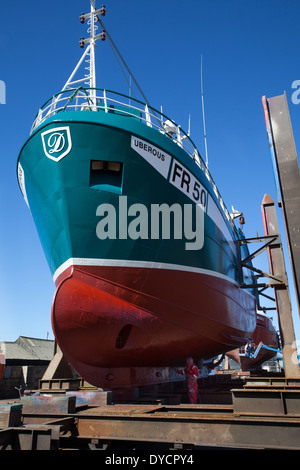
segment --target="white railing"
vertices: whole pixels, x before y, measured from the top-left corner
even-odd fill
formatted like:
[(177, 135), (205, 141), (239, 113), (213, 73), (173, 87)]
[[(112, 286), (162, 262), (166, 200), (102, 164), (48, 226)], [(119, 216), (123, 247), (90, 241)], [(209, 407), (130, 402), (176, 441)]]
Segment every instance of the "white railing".
[(55, 95), (42, 106), (37, 115), (33, 124), (31, 131), (32, 132), (46, 119), (60, 112), (67, 110), (103, 111), (107, 113), (113, 113), (136, 118), (145, 123), (147, 126), (155, 128), (169, 137), (189, 154), (194, 159), (199, 160), (199, 164), (203, 170), (205, 166), (198, 153), (194, 144), (186, 133), (173, 121), (158, 111), (138, 100), (129, 97), (125, 95), (108, 90), (95, 88), (95, 89), (80, 87), (76, 89), (67, 89)]
[(66, 89), (56, 94), (43, 105), (38, 112), (31, 129), (32, 134), (40, 124), (50, 117), (58, 113), (66, 111), (87, 111), (112, 113), (137, 119), (141, 122), (150, 127), (157, 129), (160, 133), (164, 134), (189, 154), (204, 173), (210, 183), (226, 217), (235, 232), (236, 228), (215, 183), (212, 178), (194, 143), (186, 133), (172, 120), (165, 115), (148, 105), (136, 99), (120, 93), (109, 90), (97, 88), (86, 88), (80, 87), (76, 89)]

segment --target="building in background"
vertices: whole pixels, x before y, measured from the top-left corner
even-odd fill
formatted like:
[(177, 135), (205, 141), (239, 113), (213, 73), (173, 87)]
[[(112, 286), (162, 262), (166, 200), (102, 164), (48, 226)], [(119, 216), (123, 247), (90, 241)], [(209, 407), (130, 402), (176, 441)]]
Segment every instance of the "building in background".
[(21, 336), (14, 342), (5, 342), (5, 365), (3, 377), (0, 381), (0, 399), (5, 398), (10, 398), (19, 397), (19, 390), (23, 394), (25, 390), (33, 390), (39, 388), (39, 382), (47, 368), (54, 354), (54, 340), (39, 339)]

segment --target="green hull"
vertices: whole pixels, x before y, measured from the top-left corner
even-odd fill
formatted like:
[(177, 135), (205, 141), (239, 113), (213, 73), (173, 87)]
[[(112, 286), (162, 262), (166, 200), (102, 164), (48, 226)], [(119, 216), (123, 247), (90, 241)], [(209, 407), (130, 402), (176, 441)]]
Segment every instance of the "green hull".
[[(66, 112), (47, 120), (30, 138), (24, 146), (20, 154), (19, 162), (23, 170), (26, 195), (53, 276), (62, 264), (71, 258), (102, 258), (150, 261), (195, 267), (211, 270), (237, 280), (237, 263), (236, 244), (237, 234), (224, 216), (212, 189), (203, 172), (187, 154), (167, 137), (133, 119), (112, 114), (85, 112)], [(193, 200), (186, 195), (186, 184), (181, 191), (167, 180), (171, 178), (172, 162), (166, 169), (166, 176), (162, 175), (155, 166), (151, 164), (136, 151), (132, 138), (136, 142), (146, 142), (158, 148), (194, 175), (200, 184), (204, 201), (201, 232), (198, 236), (198, 246), (195, 235), (194, 240), (188, 240), (182, 233), (182, 239), (174, 239), (174, 226), (170, 226), (170, 239), (163, 240), (151, 238), (151, 204), (167, 204), (169, 208), (174, 204), (179, 204), (184, 210), (184, 204), (192, 204)], [(120, 236), (119, 222), (121, 209), (125, 207), (125, 195), (127, 199), (127, 208), (139, 202), (148, 208), (149, 220), (147, 234), (144, 227), (140, 227), (143, 239), (131, 240), (127, 231), (127, 238), (100, 240), (95, 230), (101, 219), (96, 213), (99, 204), (112, 204), (116, 209), (116, 236)], [(56, 162), (45, 156), (41, 135), (49, 129), (53, 130), (66, 126), (70, 129), (72, 148), (68, 155)], [(121, 174), (116, 175), (106, 174), (98, 175), (91, 170), (91, 161), (121, 162), (122, 167)], [(203, 236), (205, 240), (200, 250), (193, 249), (200, 245)], [(134, 220), (134, 217), (128, 217), (127, 224)], [(192, 215), (194, 223), (196, 218), (194, 208)], [(150, 155), (153, 160), (158, 157)]]

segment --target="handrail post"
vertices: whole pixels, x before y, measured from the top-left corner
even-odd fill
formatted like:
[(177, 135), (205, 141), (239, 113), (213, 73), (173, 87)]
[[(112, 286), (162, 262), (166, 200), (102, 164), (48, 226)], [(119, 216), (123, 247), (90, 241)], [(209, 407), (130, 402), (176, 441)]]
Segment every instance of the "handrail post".
[(182, 146), (182, 140), (180, 131), (180, 127), (178, 124), (176, 131), (177, 139), (177, 143), (178, 143), (181, 148)]
[(107, 101), (106, 91), (104, 88), (103, 93), (103, 97), (105, 109), (106, 114), (108, 112)]
[(148, 106), (146, 103), (145, 107), (145, 111), (146, 123), (149, 127), (152, 127), (152, 124), (150, 115)]

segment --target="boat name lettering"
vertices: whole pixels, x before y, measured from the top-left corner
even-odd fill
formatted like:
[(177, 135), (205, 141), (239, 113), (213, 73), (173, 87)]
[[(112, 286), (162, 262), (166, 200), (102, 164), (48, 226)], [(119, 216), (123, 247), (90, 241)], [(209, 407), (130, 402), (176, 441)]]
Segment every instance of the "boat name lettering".
[(167, 178), (170, 166), (171, 160), (171, 156), (157, 147), (153, 145), (151, 145), (147, 142), (132, 135), (131, 140), (131, 147), (140, 155), (160, 173), (166, 178)]
[[(175, 159), (174, 158), (170, 174), (169, 181), (170, 183), (182, 192), (205, 211), (207, 207), (208, 194), (207, 191), (194, 175), (184, 166)], [(149, 163), (167, 179), (172, 159), (170, 155), (165, 152), (163, 152), (158, 148), (139, 138), (132, 136), (131, 139), (131, 147), (137, 152)]]
[(176, 160), (174, 158), (169, 181), (176, 187), (181, 191), (186, 194), (189, 198), (202, 207), (205, 212), (207, 205), (207, 191), (194, 176), (194, 175)]
[(165, 155), (160, 151), (156, 148), (149, 145), (145, 142), (138, 140), (139, 139), (134, 139), (134, 144), (135, 146), (145, 150), (146, 151), (152, 153), (152, 155), (156, 156), (162, 160), (163, 162), (165, 159)]

